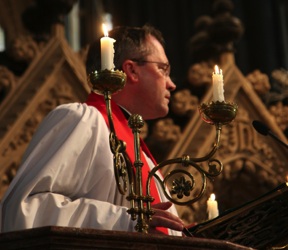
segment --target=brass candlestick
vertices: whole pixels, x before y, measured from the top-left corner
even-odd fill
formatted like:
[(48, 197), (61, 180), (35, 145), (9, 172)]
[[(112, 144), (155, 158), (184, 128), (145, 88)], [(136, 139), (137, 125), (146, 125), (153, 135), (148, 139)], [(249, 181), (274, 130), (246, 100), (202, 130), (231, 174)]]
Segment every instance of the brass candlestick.
[[(141, 116), (136, 114), (130, 117), (128, 123), (134, 135), (135, 160), (133, 164), (130, 161), (126, 152), (126, 143), (118, 139), (114, 128), (111, 107), (111, 94), (123, 89), (126, 82), (126, 75), (121, 71), (106, 70), (98, 72), (96, 71), (89, 74), (88, 81), (93, 91), (99, 94), (104, 95), (110, 129), (110, 148), (114, 156), (114, 169), (117, 186), (121, 194), (126, 194), (129, 185), (129, 194), (126, 198), (130, 201), (130, 208), (127, 212), (131, 215), (132, 220), (138, 220), (135, 229), (139, 232), (148, 233), (148, 222), (154, 213), (150, 203), (155, 199), (150, 194), (151, 180), (153, 176), (160, 184), (167, 199), (175, 204), (182, 205), (187, 205), (197, 201), (202, 197), (206, 190), (207, 178), (213, 178), (219, 175), (223, 169), (223, 164), (219, 160), (212, 158), (216, 152), (219, 146), (222, 126), (233, 121), (237, 113), (237, 105), (232, 103), (220, 102), (212, 102), (208, 104), (203, 104), (199, 107), (199, 111), (203, 120), (209, 124), (215, 125), (216, 131), (215, 143), (209, 153), (202, 157), (196, 158), (186, 155), (179, 158), (171, 159), (161, 162), (149, 172), (146, 187), (142, 187), (142, 169), (143, 163), (140, 156), (140, 130), (144, 124)], [(180, 164), (180, 166), (163, 177), (157, 171), (172, 164)], [(193, 171), (200, 175), (202, 181), (200, 187), (196, 185), (195, 175)], [(206, 161), (209, 167), (206, 171), (202, 165)], [(143, 188), (146, 188), (146, 196), (143, 195)]]
[(132, 178), (132, 169), (128, 168), (127, 164), (130, 164), (128, 157), (126, 153), (126, 143), (123, 141), (118, 139), (115, 130), (112, 116), (111, 103), (111, 94), (115, 93), (123, 89), (126, 83), (126, 75), (124, 72), (117, 70), (108, 70), (106, 69), (102, 71), (95, 71), (89, 74), (87, 79), (89, 84), (93, 91), (101, 95), (104, 95), (107, 113), (110, 129), (110, 134), (109, 138), (110, 144), (110, 149), (114, 156), (114, 169), (117, 186), (120, 193), (124, 195), (126, 193), (128, 184), (128, 178)]
[[(130, 203), (130, 208), (127, 212), (131, 215), (132, 220), (138, 220), (135, 229), (139, 232), (148, 233), (148, 224), (147, 222), (153, 213), (153, 209), (146, 209), (146, 205), (148, 203), (147, 207), (150, 207), (150, 202), (151, 202), (155, 199), (150, 196), (144, 196), (142, 186), (142, 169), (143, 163), (140, 156), (140, 137), (139, 139), (140, 129), (145, 124), (140, 115), (132, 115), (129, 120), (128, 123), (134, 134), (135, 160), (134, 164), (132, 165), (126, 152), (126, 143), (123, 141), (118, 139), (115, 131), (112, 117), (111, 102), (111, 94), (122, 90), (126, 83), (126, 75), (121, 71), (113, 71), (105, 70), (100, 72), (96, 71), (88, 75), (88, 81), (93, 91), (99, 94), (104, 95), (110, 129), (110, 148), (114, 156), (114, 169), (117, 186), (121, 194), (126, 194), (129, 185), (129, 194), (126, 198)], [(134, 165), (136, 173), (132, 170)]]
[(227, 124), (231, 122), (235, 119), (237, 112), (238, 108), (236, 104), (227, 102), (223, 102), (215, 101), (217, 102), (212, 102), (208, 104), (203, 103), (199, 108), (199, 110), (203, 120), (208, 123), (214, 125), (212, 124), (219, 125), (223, 125)]
[[(202, 197), (206, 190), (207, 178), (213, 178), (219, 175), (223, 169), (223, 164), (219, 160), (212, 158), (216, 152), (219, 146), (222, 126), (231, 122), (235, 119), (238, 108), (236, 104), (224, 102), (217, 102), (219, 101), (200, 105), (199, 111), (203, 120), (208, 124), (215, 125), (216, 131), (216, 138), (213, 146), (209, 153), (202, 157), (194, 158), (188, 155), (184, 155), (180, 158), (170, 159), (159, 163), (149, 174), (146, 187), (148, 196), (150, 193), (150, 183), (153, 176), (160, 182), (166, 198), (175, 204), (180, 205), (186, 205), (191, 204), (197, 201)], [(157, 174), (157, 171), (173, 164), (178, 164), (181, 166), (173, 168), (175, 169), (163, 177), (163, 178)], [(192, 170), (201, 176), (202, 181), (202, 185), (198, 186), (196, 184), (195, 175), (192, 174)], [(208, 167), (208, 171), (203, 168), (203, 163), (207, 161)], [(196, 192), (192, 195), (192, 191)]]

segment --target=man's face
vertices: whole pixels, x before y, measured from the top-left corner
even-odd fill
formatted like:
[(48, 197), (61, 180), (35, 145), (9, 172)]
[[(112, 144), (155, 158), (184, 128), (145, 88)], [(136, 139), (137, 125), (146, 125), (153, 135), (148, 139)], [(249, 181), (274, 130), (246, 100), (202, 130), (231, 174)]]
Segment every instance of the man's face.
[(137, 85), (137, 90), (139, 110), (142, 110), (138, 113), (141, 114), (145, 120), (150, 119), (155, 119), (167, 115), (169, 110), (168, 106), (171, 96), (170, 92), (175, 90), (176, 86), (172, 81), (170, 77), (170, 66), (166, 55), (164, 49), (157, 39), (150, 35), (147, 39), (147, 45), (149, 49), (153, 52), (145, 58), (145, 62), (143, 64), (139, 64), (138, 67), (139, 81)]

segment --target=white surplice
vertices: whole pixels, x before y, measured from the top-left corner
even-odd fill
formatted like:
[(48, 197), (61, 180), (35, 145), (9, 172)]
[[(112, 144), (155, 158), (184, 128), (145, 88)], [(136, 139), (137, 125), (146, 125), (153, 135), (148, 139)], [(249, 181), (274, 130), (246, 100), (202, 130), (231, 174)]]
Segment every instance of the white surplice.
[[(22, 164), (4, 196), (1, 203), (1, 210), (2, 232), (53, 225), (73, 227), (91, 228), (109, 230), (134, 231), (135, 221), (132, 221), (127, 211), (130, 205), (125, 196), (121, 195), (117, 188), (114, 175), (113, 158), (109, 144), (109, 130), (101, 113), (94, 107), (79, 103), (63, 104), (48, 114), (35, 133), (24, 155)], [(164, 195), (156, 181), (161, 201), (167, 201)], [(169, 235), (181, 235), (181, 232), (169, 231)], [(154, 167), (152, 161), (146, 156), (150, 168)], [(173, 205), (168, 211), (177, 214), (176, 210)]]

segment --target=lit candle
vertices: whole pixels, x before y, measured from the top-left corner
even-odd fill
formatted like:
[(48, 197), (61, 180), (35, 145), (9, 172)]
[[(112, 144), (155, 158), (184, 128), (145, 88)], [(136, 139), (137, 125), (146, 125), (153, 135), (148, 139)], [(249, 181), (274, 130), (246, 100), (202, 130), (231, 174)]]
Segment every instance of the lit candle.
[(214, 71), (212, 76), (213, 82), (213, 100), (214, 102), (218, 101), (221, 102), (225, 101), (224, 98), (224, 89), (223, 76), (221, 68), (219, 71), (219, 68), (216, 64), (215, 66), (215, 73)]
[(219, 214), (218, 207), (218, 203), (215, 198), (215, 194), (212, 193), (207, 201), (207, 208), (208, 218), (209, 220), (214, 218), (218, 216)]
[(108, 32), (106, 27), (104, 23), (102, 26), (103, 27), (104, 37), (103, 36), (100, 40), (101, 46), (101, 70), (106, 70), (104, 69), (113, 70), (114, 68), (114, 45), (113, 45), (116, 41), (115, 39), (108, 37)]

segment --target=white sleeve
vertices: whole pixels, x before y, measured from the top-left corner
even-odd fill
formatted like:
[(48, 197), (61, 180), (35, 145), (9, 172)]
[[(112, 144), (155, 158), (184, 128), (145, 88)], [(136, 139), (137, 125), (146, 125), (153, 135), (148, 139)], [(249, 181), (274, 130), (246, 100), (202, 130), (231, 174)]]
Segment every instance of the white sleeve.
[(82, 104), (73, 103), (60, 106), (50, 113), (45, 119), (35, 134), (24, 156), (22, 164), (2, 200), (2, 232), (51, 225), (77, 227), (87, 227), (99, 229), (133, 231), (134, 224), (127, 212), (128, 201), (118, 192), (114, 178), (113, 159), (109, 146), (109, 131), (101, 114), (93, 107)]

